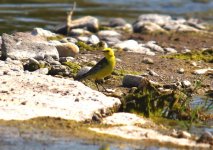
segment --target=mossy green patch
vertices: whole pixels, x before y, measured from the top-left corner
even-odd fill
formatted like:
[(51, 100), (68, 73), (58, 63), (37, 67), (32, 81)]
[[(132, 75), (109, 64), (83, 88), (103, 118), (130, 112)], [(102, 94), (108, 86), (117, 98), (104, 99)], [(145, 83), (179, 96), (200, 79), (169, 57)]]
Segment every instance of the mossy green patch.
[(72, 75), (75, 76), (76, 76), (78, 72), (81, 68), (81, 66), (76, 63), (72, 62), (64, 62), (61, 64), (68, 66), (71, 71)]
[(191, 92), (186, 89), (178, 89), (170, 90), (170, 92), (163, 93), (158, 89), (158, 85), (155, 85), (151, 84), (147, 79), (142, 81), (141, 85), (137, 88), (130, 90), (128, 94), (124, 95), (122, 105), (122, 110), (120, 111), (134, 112), (132, 113), (142, 114), (148, 117), (156, 116), (161, 117), (169, 118), (170, 119), (174, 119), (187, 120), (193, 122), (199, 120), (211, 119), (211, 115), (206, 114), (203, 108), (197, 107), (199, 108), (192, 108), (190, 104), (191, 100), (190, 93)]
[(96, 43), (98, 44), (91, 45), (84, 43), (86, 42), (79, 41), (75, 44), (79, 47), (80, 51), (85, 51), (85, 50), (89, 51), (102, 50), (104, 47), (104, 43), (102, 42)]
[(165, 58), (173, 58), (187, 60), (193, 60), (198, 61), (202, 60), (206, 62), (213, 63), (213, 49), (206, 49), (208, 50), (200, 51), (196, 51), (184, 53), (171, 55), (163, 56)]
[(143, 73), (135, 71), (120, 69), (116, 69), (111, 73), (114, 75), (119, 76), (123, 76), (127, 74), (140, 75)]
[(57, 35), (55, 36), (47, 37), (47, 41), (57, 40), (58, 41), (62, 40), (64, 37), (63, 35)]

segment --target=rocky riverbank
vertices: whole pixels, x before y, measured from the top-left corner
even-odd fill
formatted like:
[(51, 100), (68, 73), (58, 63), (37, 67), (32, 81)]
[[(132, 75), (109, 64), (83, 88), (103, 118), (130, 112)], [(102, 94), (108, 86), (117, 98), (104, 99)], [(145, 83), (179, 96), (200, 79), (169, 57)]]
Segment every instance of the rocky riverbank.
[[(83, 126), (78, 132), (82, 138), (88, 137), (92, 140), (92, 135), (97, 133), (102, 134), (106, 134), (126, 139), (139, 140), (166, 145), (169, 144), (175, 146), (195, 148), (207, 148), (211, 147), (213, 138), (212, 131), (207, 131), (197, 135), (186, 132), (172, 127), (165, 124), (160, 125), (152, 120), (143, 117), (155, 117), (196, 122), (207, 122), (213, 119), (212, 109), (213, 75), (213, 46), (212, 42), (213, 36), (211, 25), (202, 22), (196, 19), (173, 18), (166, 15), (150, 14), (139, 16), (133, 24), (131, 24), (120, 18), (113, 19), (109, 22), (104, 23), (100, 23), (98, 19), (94, 17), (88, 16), (73, 20), (51, 31), (37, 28), (30, 32), (18, 32), (11, 35), (4, 33), (0, 39), (1, 46), (0, 77), (1, 86), (0, 87), (0, 112), (1, 125), (23, 127), (19, 124), (25, 120), (40, 117), (57, 117), (68, 120), (58, 124), (55, 118), (56, 125), (52, 128), (60, 129), (60, 124), (64, 131), (68, 131), (73, 134), (73, 124), (69, 120), (76, 121)], [(84, 84), (73, 80), (74, 77), (87, 71), (99, 61), (103, 56), (100, 51), (105, 47), (111, 47), (115, 49), (117, 65), (111, 76), (106, 78), (103, 84), (108, 90), (98, 92), (93, 81), (83, 81)], [(194, 95), (205, 95), (209, 97), (204, 103), (195, 109), (191, 107), (191, 97)], [(46, 118), (47, 122), (47, 127), (51, 127), (52, 123)], [(38, 118), (38, 128), (46, 129), (39, 127), (41, 124)], [(9, 120), (20, 120), (20, 122), (12, 122)], [(86, 130), (88, 135), (82, 134)], [(137, 116), (131, 112), (142, 115)], [(32, 124), (31, 119), (27, 124)], [(207, 128), (212, 128), (211, 123)], [(99, 136), (104, 140), (106, 137)], [(68, 122), (69, 126), (65, 127)]]

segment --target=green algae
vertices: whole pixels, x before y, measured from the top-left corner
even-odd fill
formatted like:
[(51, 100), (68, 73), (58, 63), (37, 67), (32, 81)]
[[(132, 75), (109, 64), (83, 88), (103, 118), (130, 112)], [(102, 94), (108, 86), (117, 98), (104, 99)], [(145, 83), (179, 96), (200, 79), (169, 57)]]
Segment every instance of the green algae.
[(169, 58), (173, 59), (173, 58), (185, 60), (190, 60), (199, 61), (201, 60), (206, 62), (213, 63), (213, 49), (206, 49), (208, 50), (200, 51), (196, 51), (184, 53), (171, 55), (163, 56), (165, 58)]
[(91, 45), (84, 43), (86, 42), (79, 41), (75, 44), (79, 47), (80, 51), (86, 51), (84, 50), (91, 51), (102, 50), (104, 48), (105, 44), (102, 42), (96, 43), (98, 44)]
[[(190, 104), (191, 100), (191, 95), (190, 97), (192, 91), (184, 88), (182, 89), (178, 89), (178, 88), (171, 90), (168, 92), (162, 92), (158, 89), (159, 85), (155, 85), (151, 84), (147, 79), (143, 80), (140, 86), (130, 90), (128, 93), (123, 96), (122, 102), (122, 106), (121, 111), (130, 112), (146, 116), (147, 117), (162, 117), (170, 119), (188, 120), (189, 122), (193, 122), (211, 119), (212, 118), (211, 114), (207, 114), (203, 107), (200, 107), (192, 108)], [(197, 88), (195, 85), (195, 89)]]
[(64, 37), (63, 35), (55, 35), (57, 36), (53, 36), (47, 37), (47, 41), (50, 41), (55, 40), (59, 41), (65, 38)]
[(63, 62), (62, 64), (69, 67), (70, 70), (73, 76), (76, 76), (78, 72), (81, 68), (82, 67), (78, 64), (73, 62)]

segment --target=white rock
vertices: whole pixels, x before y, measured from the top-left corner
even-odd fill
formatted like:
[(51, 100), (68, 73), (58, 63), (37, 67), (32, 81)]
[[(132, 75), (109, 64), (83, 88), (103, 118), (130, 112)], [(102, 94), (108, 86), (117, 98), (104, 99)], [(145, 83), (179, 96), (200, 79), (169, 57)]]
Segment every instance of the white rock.
[(121, 35), (121, 34), (113, 30), (103, 30), (98, 32), (98, 36), (102, 38), (103, 37), (120, 37)]
[(177, 71), (178, 73), (182, 74), (186, 71), (182, 68), (179, 68)]
[(140, 124), (144, 124), (148, 122), (147, 120), (134, 114), (122, 112), (118, 113), (115, 113), (111, 116), (109, 116), (103, 119), (102, 123), (112, 125), (131, 125)]
[(26, 73), (28, 74), (14, 75), (6, 75), (0, 76), (0, 80), (1, 84), (0, 89), (0, 119), (7, 120), (25, 120), (37, 117), (42, 117), (46, 116), (53, 117), (59, 117), (65, 119), (80, 121), (91, 120), (95, 113), (106, 115), (108, 109), (115, 107), (118, 107), (121, 103), (119, 99), (115, 98), (108, 97), (101, 93), (93, 90), (79, 82), (75, 81), (72, 81), (68, 79), (56, 78), (50, 76), (33, 73)]
[(40, 28), (34, 28), (32, 32), (30, 33), (33, 35), (41, 36), (48, 37), (52, 37), (58, 35), (50, 31)]
[(128, 40), (121, 42), (115, 45), (114, 47), (128, 51), (135, 52), (133, 51), (138, 51), (139, 46), (140, 47), (137, 41), (133, 40)]
[(145, 22), (141, 21), (139, 22), (138, 22), (133, 25), (134, 31), (135, 32), (165, 32), (165, 30), (159, 25), (155, 23), (151, 22)]
[(145, 44), (146, 46), (147, 47), (154, 51), (160, 52), (163, 53), (164, 51), (164, 49), (158, 45), (154, 43), (152, 42), (154, 41), (150, 41)]
[(183, 80), (182, 83), (183, 86), (186, 87), (190, 87), (191, 86), (191, 82), (187, 80)]
[(75, 29), (72, 29), (70, 32), (71, 35), (78, 36), (89, 35), (93, 34), (87, 30), (79, 28)]
[(98, 44), (100, 42), (99, 38), (95, 35), (91, 35), (88, 40), (88, 43), (91, 44)]
[(193, 61), (190, 62), (191, 65), (196, 67), (197, 65), (197, 63)]
[(176, 52), (178, 51), (173, 48), (165, 48), (165, 51), (168, 53), (178, 53)]
[(48, 68), (40, 68), (35, 71), (33, 72), (40, 74), (47, 75), (49, 71)]
[(209, 68), (205, 69), (198, 69), (193, 71), (194, 74), (201, 75), (206, 73), (210, 71), (213, 72), (213, 69), (212, 68)]
[(146, 57), (144, 59), (143, 57), (143, 62), (147, 64), (153, 64), (154, 63), (153, 59)]
[(77, 39), (83, 42), (87, 43), (89, 41), (89, 37), (85, 36), (81, 36), (77, 37)]

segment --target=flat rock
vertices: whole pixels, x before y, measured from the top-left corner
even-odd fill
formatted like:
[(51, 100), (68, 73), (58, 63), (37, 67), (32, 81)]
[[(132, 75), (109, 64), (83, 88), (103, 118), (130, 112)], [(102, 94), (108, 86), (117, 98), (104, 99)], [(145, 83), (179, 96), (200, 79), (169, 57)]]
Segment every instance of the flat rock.
[(134, 52), (138, 50), (139, 46), (138, 42), (134, 40), (125, 40), (127, 41), (123, 41), (115, 45), (114, 47), (127, 51), (129, 51)]
[(141, 81), (145, 78), (143, 77), (138, 75), (134, 75), (129, 74), (125, 75), (123, 79), (122, 84), (124, 87), (138, 87), (141, 83)]
[(136, 23), (133, 25), (134, 32), (138, 33), (139, 31), (139, 33), (142, 32), (149, 32), (147, 33), (152, 32), (165, 32), (165, 30), (159, 25), (155, 23), (149, 22), (145, 22), (141, 21)]
[(12, 35), (4, 34), (2, 36), (2, 56), (6, 58), (8, 57), (14, 59), (27, 59), (32, 57), (34, 58), (38, 58), (42, 59), (46, 56), (51, 56), (58, 60), (59, 56), (57, 49), (54, 46), (50, 45), (44, 43), (44, 39), (42, 37), (38, 36), (34, 36), (28, 33), (24, 33), (20, 34), (21, 33), (17, 33)]
[(155, 23), (161, 25), (162, 25), (171, 20), (172, 20), (171, 16), (167, 15), (155, 14), (142, 14), (144, 15), (140, 15), (138, 18), (138, 21), (149, 22)]
[(140, 124), (144, 124), (148, 122), (148, 120), (138, 116), (135, 114), (128, 113), (122, 112), (118, 113), (115, 113), (111, 116), (109, 116), (103, 119), (102, 123), (112, 125), (131, 125)]
[(109, 110), (118, 107), (121, 103), (119, 99), (105, 96), (105, 95), (97, 91), (91, 89), (80, 82), (74, 81), (68, 79), (56, 78), (49, 76), (36, 73), (28, 73), (30, 72), (19, 75), (14, 74), (12, 75), (6, 75), (0, 76), (0, 96), (0, 119), (9, 120), (24, 120), (37, 117), (42, 117), (46, 116), (55, 117), (59, 117), (65, 119), (80, 121), (91, 120), (94, 114), (97, 113), (105, 115)]
[(128, 139), (137, 140), (149, 140), (163, 144), (169, 143), (178, 146), (180, 146), (194, 148), (210, 148), (210, 144), (198, 143), (197, 142), (189, 139), (181, 138), (177, 138), (162, 134), (152, 129), (141, 128), (136, 126), (130, 125), (126, 125), (128, 126), (118, 126), (106, 128), (88, 128), (91, 130), (99, 133), (112, 135), (117, 136)]

